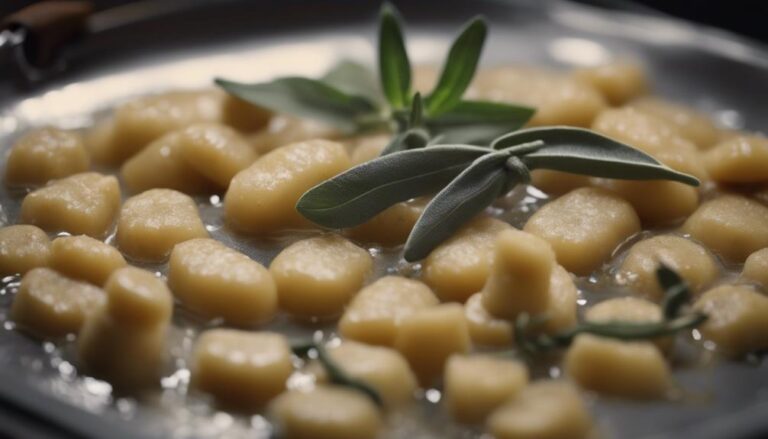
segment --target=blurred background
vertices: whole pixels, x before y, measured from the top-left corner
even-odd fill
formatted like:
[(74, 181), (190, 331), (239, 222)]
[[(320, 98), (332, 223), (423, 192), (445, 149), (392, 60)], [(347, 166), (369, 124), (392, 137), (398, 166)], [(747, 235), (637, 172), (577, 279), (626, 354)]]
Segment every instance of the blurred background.
[[(670, 15), (727, 30), (768, 44), (768, 26), (765, 22), (768, 18), (768, 0), (573, 0), (579, 2), (611, 8), (617, 8), (650, 13)], [(0, 16), (13, 12), (37, 1), (33, 0), (0, 0)], [(108, 8), (138, 0), (94, 0), (97, 10)], [(280, 0), (251, 0), (255, 3), (260, 2), (264, 3), (275, 2)], [(161, 2), (169, 0), (141, 0), (144, 1)]]

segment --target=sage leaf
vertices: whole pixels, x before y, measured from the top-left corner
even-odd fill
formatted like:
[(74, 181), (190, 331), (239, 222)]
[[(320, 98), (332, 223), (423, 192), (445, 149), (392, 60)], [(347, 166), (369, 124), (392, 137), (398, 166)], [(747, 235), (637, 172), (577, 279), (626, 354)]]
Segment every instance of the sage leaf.
[(614, 178), (626, 180), (653, 180), (660, 179), (676, 181), (693, 186), (698, 186), (699, 182), (695, 177), (674, 170), (662, 164), (649, 155), (635, 148), (589, 130), (570, 127), (547, 127), (523, 130), (506, 135), (495, 140), (491, 146), (495, 149), (510, 148), (518, 144), (539, 140), (544, 141), (544, 146), (521, 156), (521, 160), (531, 169), (548, 169), (605, 178)]
[[(489, 153), (477, 159), (431, 200), (414, 226), (405, 245), (404, 258), (409, 261), (415, 261), (426, 257), (437, 245), (450, 236), (470, 219), (488, 207), (501, 193), (507, 186), (507, 172), (505, 164), (510, 155), (502, 151)], [(433, 152), (437, 147), (424, 149)]]
[(382, 7), (380, 17), (379, 40), (379, 48), (378, 52), (380, 77), (383, 92), (392, 107), (396, 109), (406, 108), (410, 97), (411, 79), (411, 68), (405, 45), (399, 15), (392, 4), (386, 3)]
[(297, 202), (296, 208), (303, 216), (320, 225), (332, 228), (342, 228), (355, 226), (366, 221), (395, 203), (439, 191), (442, 188), (475, 160), (489, 152), (487, 148), (464, 145), (444, 145), (431, 147), (407, 150), (383, 156), (350, 169), (310, 189)]
[(683, 279), (673, 270), (662, 263), (656, 270), (657, 279), (660, 285), (665, 292), (662, 308), (663, 314), (665, 318), (670, 319), (674, 318), (678, 316), (682, 307), (690, 300), (690, 293), (687, 282)]
[(376, 113), (376, 109), (373, 103), (361, 96), (351, 95), (321, 81), (302, 77), (282, 77), (266, 83), (245, 84), (221, 79), (215, 79), (216, 84), (229, 93), (255, 105), (275, 111), (318, 120), (328, 123), (347, 133), (354, 133), (358, 127), (357, 120)]
[(487, 101), (481, 101), (461, 100), (449, 110), (437, 116), (430, 117), (427, 123), (430, 131), (444, 135), (443, 141), (454, 143), (465, 143), (486, 145), (501, 135), (518, 129), (527, 123), (535, 112), (534, 108)]
[(367, 67), (359, 63), (348, 60), (342, 60), (329, 70), (320, 80), (348, 94), (364, 97), (377, 106), (383, 102), (383, 97), (376, 77), (373, 71)]
[(487, 25), (482, 17), (476, 17), (468, 23), (453, 43), (450, 49), (437, 84), (427, 99), (427, 110), (429, 114), (435, 116), (452, 108), (461, 98), (473, 79), (487, 34)]
[(423, 101), (420, 93), (416, 92), (413, 97), (411, 104), (411, 110), (408, 123), (411, 128), (417, 127), (421, 127), (423, 124), (424, 109), (423, 108)]
[(395, 135), (392, 139), (382, 151), (379, 156), (387, 155), (396, 152), (412, 149), (422, 148), (428, 145), (430, 140), (429, 134), (424, 129), (418, 128), (411, 128), (405, 132)]

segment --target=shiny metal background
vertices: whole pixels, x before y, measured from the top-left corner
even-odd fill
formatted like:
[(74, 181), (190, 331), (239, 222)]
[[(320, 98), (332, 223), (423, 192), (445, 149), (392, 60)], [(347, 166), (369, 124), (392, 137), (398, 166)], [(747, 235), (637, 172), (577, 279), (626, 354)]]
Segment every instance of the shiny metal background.
[[(94, 114), (132, 96), (175, 88), (196, 88), (209, 85), (213, 75), (246, 80), (259, 80), (282, 74), (319, 75), (341, 57), (372, 63), (377, 1), (328, 0), (238, 1), (189, 0), (140, 3), (94, 17), (93, 36), (65, 53), (68, 69), (50, 79), (30, 86), (18, 83), (8, 65), (0, 65), (0, 148), (5, 152), (14, 138), (29, 127), (50, 124), (71, 128), (89, 126)], [(411, 0), (398, 3), (406, 19), (410, 53), (415, 60), (426, 63), (442, 59), (449, 37), (463, 21), (480, 12), (490, 19), (491, 31), (483, 60), (484, 65), (519, 63), (569, 67), (595, 64), (614, 58), (636, 58), (647, 66), (657, 93), (694, 105), (712, 114), (723, 126), (768, 131), (768, 52), (758, 45), (715, 31), (659, 17), (601, 10), (557, 1), (449, 0), (445, 1)], [(52, 437), (216, 437), (221, 431), (204, 426), (229, 422), (225, 417), (207, 417), (196, 423), (194, 406), (184, 417), (104, 398), (97, 383), (76, 377), (67, 380), (61, 362), (52, 361), (46, 347), (13, 331), (0, 329), (0, 432), (44, 431)], [(746, 438), (768, 433), (768, 364), (754, 363), (725, 363), (710, 370), (681, 371), (675, 376), (684, 388), (698, 390), (683, 402), (636, 403), (625, 401), (600, 400), (595, 407), (605, 436), (624, 439), (647, 438)], [(0, 224), (15, 221), (20, 194), (13, 194), (0, 188)], [(254, 429), (231, 433), (260, 438), (259, 419), (253, 418)], [(0, 311), (8, 309), (9, 295), (0, 295)], [(252, 255), (265, 261), (269, 254)]]

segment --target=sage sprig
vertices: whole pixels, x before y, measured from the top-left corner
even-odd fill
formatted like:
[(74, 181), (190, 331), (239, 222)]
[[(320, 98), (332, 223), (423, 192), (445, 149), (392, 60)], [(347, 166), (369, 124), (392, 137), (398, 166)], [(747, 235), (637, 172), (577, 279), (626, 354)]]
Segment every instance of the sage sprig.
[(363, 381), (348, 375), (341, 366), (334, 361), (325, 348), (324, 344), (320, 341), (310, 340), (300, 340), (291, 342), (291, 349), (296, 356), (303, 358), (309, 356), (310, 352), (315, 352), (317, 360), (322, 366), (331, 382), (338, 385), (350, 388), (363, 393), (379, 406), (383, 406), (383, 400), (377, 391), (372, 387)]
[(486, 147), (455, 144), (440, 144), (394, 152), (350, 169), (310, 189), (299, 199), (296, 208), (303, 216), (320, 225), (331, 228), (345, 228), (361, 224), (395, 203), (428, 194), (438, 193), (428, 204), (412, 230), (405, 245), (404, 258), (410, 262), (421, 259), (470, 219), (518, 184), (528, 182), (530, 170), (549, 169), (599, 177), (638, 180), (664, 179), (695, 186), (699, 181), (694, 177), (668, 168), (650, 156), (630, 146), (588, 130), (570, 127), (549, 127), (522, 130), (496, 138)]
[(543, 334), (531, 335), (532, 329), (543, 322), (547, 318), (539, 316), (533, 318), (527, 314), (521, 314), (515, 321), (515, 338), (517, 346), (522, 352), (530, 355), (568, 346), (578, 334), (587, 333), (622, 340), (646, 340), (675, 334), (682, 330), (694, 328), (704, 322), (707, 318), (705, 314), (697, 312), (686, 314), (682, 312), (685, 304), (690, 301), (690, 293), (687, 283), (674, 271), (662, 264), (657, 270), (656, 274), (659, 282), (665, 291), (665, 299), (663, 305), (662, 320), (658, 322), (643, 323), (618, 321), (600, 322), (583, 322), (563, 332), (551, 335)]
[(486, 143), (501, 134), (522, 127), (530, 118), (535, 110), (527, 107), (498, 103), (461, 100), (475, 73), (487, 33), (487, 25), (482, 17), (477, 17), (467, 23), (452, 44), (435, 88), (419, 104), (418, 113), (421, 118), (418, 128), (407, 120), (408, 113), (414, 114), (411, 63), (408, 56), (399, 13), (392, 4), (384, 3), (379, 18), (378, 47), (379, 83), (367, 68), (349, 61), (343, 61), (320, 79), (293, 77), (278, 78), (268, 82), (248, 84), (217, 78), (215, 83), (229, 93), (249, 103), (278, 112), (319, 120), (335, 127), (347, 135), (375, 131), (391, 131), (394, 135), (389, 147), (382, 154), (427, 146), (437, 135), (444, 141), (464, 143)]

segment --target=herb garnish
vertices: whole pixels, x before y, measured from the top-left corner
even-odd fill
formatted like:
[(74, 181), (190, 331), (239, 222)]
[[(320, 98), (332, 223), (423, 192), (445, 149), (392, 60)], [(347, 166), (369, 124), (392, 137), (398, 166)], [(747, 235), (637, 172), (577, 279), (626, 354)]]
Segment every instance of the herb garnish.
[(295, 341), (291, 343), (291, 349), (296, 356), (303, 358), (308, 356), (312, 351), (316, 352), (318, 362), (321, 364), (327, 374), (329, 379), (332, 383), (359, 391), (363, 393), (379, 406), (383, 406), (383, 400), (377, 391), (372, 387), (363, 381), (350, 376), (333, 360), (326, 350), (322, 341), (310, 340)]
[(404, 258), (410, 262), (421, 259), (464, 224), (518, 184), (528, 182), (530, 171), (536, 169), (549, 169), (599, 177), (632, 180), (666, 179), (696, 186), (700, 183), (696, 178), (665, 166), (649, 155), (632, 147), (588, 130), (570, 127), (547, 127), (522, 130), (496, 138), (488, 147), (451, 144), (442, 144), (392, 153), (354, 167), (312, 188), (299, 199), (296, 208), (303, 216), (320, 225), (331, 228), (345, 228), (361, 224), (395, 203), (438, 192), (428, 204), (412, 230), (405, 245)]
[(481, 17), (475, 18), (466, 24), (451, 46), (436, 86), (424, 99), (414, 97), (411, 82), (412, 73), (403, 35), (400, 16), (394, 6), (386, 3), (382, 6), (379, 22), (378, 45), (379, 84), (367, 68), (346, 60), (336, 66), (322, 78), (286, 77), (263, 83), (245, 84), (218, 78), (215, 82), (229, 93), (255, 105), (276, 111), (318, 120), (332, 125), (347, 135), (375, 131), (393, 131), (395, 135), (383, 154), (408, 149), (426, 146), (434, 135), (445, 141), (464, 143), (486, 143), (503, 133), (517, 129), (524, 125), (534, 113), (533, 109), (521, 106), (490, 102), (461, 100), (474, 75), (487, 33), (487, 25)]
[(531, 327), (539, 324), (547, 318), (532, 317), (525, 313), (518, 316), (515, 322), (515, 338), (517, 346), (522, 352), (530, 355), (554, 349), (568, 346), (578, 334), (586, 333), (623, 340), (642, 340), (671, 335), (683, 330), (693, 328), (704, 322), (708, 318), (705, 314), (697, 312), (686, 314), (682, 314), (682, 308), (690, 299), (690, 292), (687, 283), (675, 272), (661, 263), (656, 273), (659, 282), (665, 291), (665, 298), (662, 306), (663, 316), (661, 321), (657, 322), (645, 323), (614, 321), (604, 322), (583, 322), (570, 329), (554, 335), (540, 334), (534, 336), (530, 335)]

